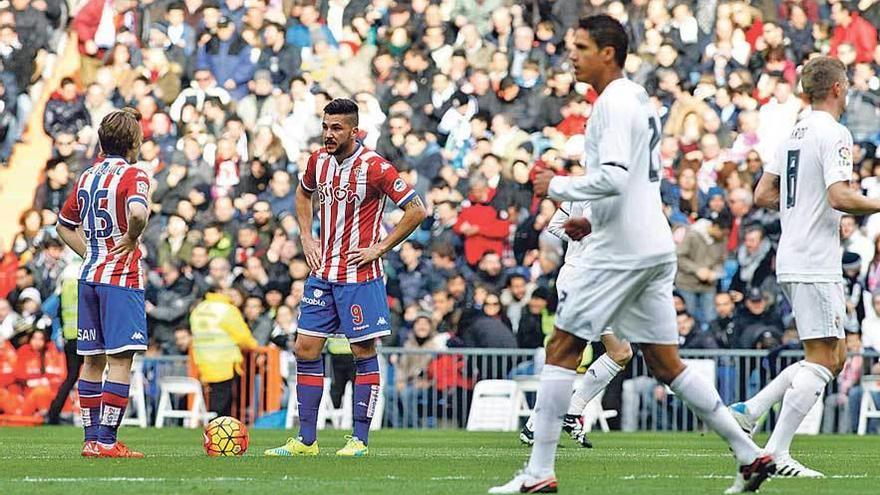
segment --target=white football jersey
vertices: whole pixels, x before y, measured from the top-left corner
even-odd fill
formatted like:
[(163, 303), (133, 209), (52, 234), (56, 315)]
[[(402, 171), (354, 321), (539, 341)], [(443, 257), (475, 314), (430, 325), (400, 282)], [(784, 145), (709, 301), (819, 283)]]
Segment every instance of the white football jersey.
[(567, 246), (564, 260), (565, 264), (576, 266), (585, 266), (586, 259), (585, 255), (587, 244), (591, 238), (591, 234), (577, 241), (570, 239), (564, 232), (563, 224), (570, 218), (590, 218), (590, 201), (577, 201), (573, 202), (567, 201), (560, 204), (557, 210), (554, 214), (548, 226), (548, 231), (567, 242)]
[(780, 177), (780, 213), (782, 230), (777, 259), (777, 277), (780, 282), (842, 282), (842, 265), (840, 253), (839, 225), (842, 213), (831, 208), (826, 189), (836, 182), (850, 181), (852, 176), (852, 134), (825, 111), (813, 111), (795, 126), (788, 138), (777, 151), (773, 160), (767, 163), (765, 171)]
[[(590, 199), (592, 232), (582, 254), (577, 257), (583, 260), (584, 266), (607, 269), (641, 269), (677, 260), (670, 227), (663, 211), (660, 194), (660, 167), (659, 144), (661, 137), (661, 125), (657, 112), (643, 87), (622, 77), (610, 83), (595, 102), (586, 130), (585, 161), (588, 175), (581, 177), (556, 177), (551, 181), (550, 196), (556, 199), (581, 200)], [(585, 193), (587, 181), (592, 177), (602, 178), (602, 168), (616, 167), (627, 171), (625, 182), (618, 188), (619, 194), (595, 198), (596, 194)]]

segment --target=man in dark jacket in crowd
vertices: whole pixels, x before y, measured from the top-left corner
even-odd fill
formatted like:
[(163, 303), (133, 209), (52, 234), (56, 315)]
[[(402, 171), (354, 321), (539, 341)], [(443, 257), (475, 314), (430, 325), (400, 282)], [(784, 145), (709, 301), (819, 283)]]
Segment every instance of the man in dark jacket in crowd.
[(548, 289), (543, 287), (538, 287), (533, 292), (528, 302), (526, 310), (522, 314), (520, 319), (516, 336), (518, 347), (526, 349), (532, 349), (544, 346), (545, 335), (543, 329), (543, 324), (547, 311), (549, 295)]
[(218, 23), (217, 35), (209, 40), (199, 51), (197, 67), (209, 69), (219, 85), (227, 90), (233, 99), (239, 100), (248, 93), (247, 83), (253, 78), (255, 67), (250, 58), (250, 47), (236, 31), (235, 25), (226, 17), (222, 17)]
[(700, 331), (696, 325), (696, 321), (687, 311), (677, 314), (678, 331), (679, 335), (679, 344), (680, 348), (689, 349), (717, 349), (719, 346), (712, 333)]
[(269, 21), (263, 29), (263, 37), (265, 44), (261, 51), (257, 64), (257, 69), (269, 70), (274, 86), (288, 88), (293, 77), (300, 74), (301, 58), (300, 50), (291, 45), (285, 44), (285, 34), (283, 26)]
[(719, 344), (721, 348), (734, 348), (736, 336), (734, 321), (735, 305), (729, 293), (723, 292), (715, 295), (714, 301), (717, 317), (711, 322), (708, 330)]
[(783, 327), (780, 317), (771, 309), (766, 296), (758, 287), (752, 287), (748, 294), (743, 308), (734, 316), (734, 332), (737, 337), (736, 348), (753, 348), (757, 342), (766, 331), (774, 335), (781, 336)]
[(148, 286), (146, 292), (146, 309), (151, 336), (155, 337), (166, 352), (171, 350), (175, 344), (174, 331), (186, 325), (189, 315), (189, 310), (195, 301), (194, 284), (191, 278), (184, 276), (181, 271), (182, 265), (178, 262), (165, 263), (161, 268), (161, 273), (151, 272), (148, 277)]
[(46, 181), (39, 186), (34, 197), (34, 209), (41, 210), (46, 209), (58, 213), (63, 205), (69, 191), (71, 183), (68, 165), (65, 161), (58, 159), (50, 159), (46, 166)]
[(92, 124), (90, 115), (84, 103), (84, 97), (78, 94), (75, 82), (70, 78), (64, 78), (61, 82), (60, 89), (54, 93), (46, 105), (44, 116), (44, 131), (55, 139), (62, 133), (78, 134), (84, 128)]

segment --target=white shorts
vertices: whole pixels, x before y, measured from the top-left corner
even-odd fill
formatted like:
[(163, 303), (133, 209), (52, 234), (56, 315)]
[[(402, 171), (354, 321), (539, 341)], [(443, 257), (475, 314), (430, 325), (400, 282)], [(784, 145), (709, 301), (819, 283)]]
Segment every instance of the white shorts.
[(678, 335), (676, 317), (672, 295), (677, 263), (670, 262), (648, 268), (635, 270), (617, 270), (571, 267), (567, 270), (563, 267), (557, 280), (559, 300), (556, 316), (556, 327), (585, 340), (594, 341), (610, 327), (619, 335), (634, 343), (678, 344)]
[(800, 339), (805, 340), (824, 338), (845, 338), (843, 325), (846, 318), (846, 305), (843, 284), (830, 282), (809, 283), (803, 282), (781, 282), (780, 286), (783, 292), (791, 303)]

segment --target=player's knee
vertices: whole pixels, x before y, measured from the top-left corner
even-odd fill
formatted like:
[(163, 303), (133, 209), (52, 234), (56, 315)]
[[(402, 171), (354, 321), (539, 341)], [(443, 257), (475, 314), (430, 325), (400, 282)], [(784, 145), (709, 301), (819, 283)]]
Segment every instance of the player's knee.
[(546, 362), (549, 364), (575, 369), (581, 361), (581, 357), (586, 344), (586, 342), (566, 332), (556, 329), (547, 344), (546, 351)]
[(621, 345), (613, 348), (606, 348), (606, 351), (611, 359), (617, 364), (622, 367), (626, 367), (626, 366), (632, 358), (633, 354), (631, 346), (626, 342), (622, 342)]
[(87, 372), (98, 372), (103, 373), (107, 363), (106, 355), (96, 355), (84, 356), (83, 366)]
[(323, 341), (321, 345), (317, 345), (310, 339), (297, 338), (294, 348), (295, 357), (299, 360), (314, 360), (319, 358), (323, 349)]

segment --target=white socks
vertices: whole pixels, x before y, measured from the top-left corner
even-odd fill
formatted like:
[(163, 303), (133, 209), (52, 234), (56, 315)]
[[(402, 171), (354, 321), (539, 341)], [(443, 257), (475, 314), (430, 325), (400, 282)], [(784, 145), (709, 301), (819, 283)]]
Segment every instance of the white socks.
[(780, 415), (765, 449), (768, 453), (778, 456), (789, 452), (790, 445), (797, 430), (803, 420), (823, 392), (826, 386), (833, 378), (832, 372), (820, 364), (802, 361), (791, 383), (791, 387), (784, 393), (783, 403)]
[(753, 397), (745, 402), (749, 416), (752, 421), (756, 421), (762, 416), (769, 411), (771, 407), (782, 400), (784, 395), (791, 385), (795, 376), (805, 363), (805, 361), (799, 361), (783, 369), (776, 377)]
[(570, 401), (573, 382), (576, 376), (576, 372), (558, 366), (546, 364), (542, 369), (535, 407), (534, 419), (534, 443), (527, 469), (531, 475), (541, 477), (548, 476), (554, 473), (555, 454), (560, 435), (564, 415)]
[(692, 371), (690, 367), (686, 367), (683, 372), (676, 377), (669, 386), (686, 405), (711, 428), (728, 442), (734, 452), (739, 464), (750, 464), (759, 456), (759, 449), (749, 437), (744, 433), (723, 403), (716, 389), (707, 382), (696, 371)]
[(566, 414), (581, 416), (587, 404), (605, 388), (622, 369), (607, 353), (605, 353), (594, 361), (577, 385)]

